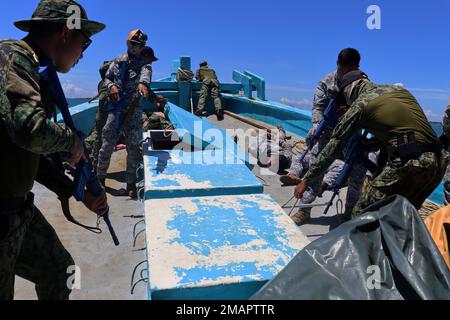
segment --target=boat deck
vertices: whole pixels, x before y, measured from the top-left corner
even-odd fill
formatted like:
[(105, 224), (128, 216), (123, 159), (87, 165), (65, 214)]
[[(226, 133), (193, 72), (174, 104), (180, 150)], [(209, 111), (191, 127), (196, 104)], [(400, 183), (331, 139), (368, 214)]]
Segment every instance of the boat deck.
[[(71, 300), (143, 300), (147, 298), (145, 284), (137, 285), (134, 295), (130, 295), (131, 285), (131, 276), (134, 266), (145, 259), (144, 251), (133, 252), (133, 226), (139, 219), (124, 218), (125, 215), (143, 215), (143, 206), (141, 202), (131, 200), (125, 195), (125, 177), (126, 151), (121, 151), (113, 154), (111, 165), (106, 183), (110, 208), (110, 218), (120, 241), (120, 246), (115, 247), (104, 222), (100, 226), (104, 232), (99, 235), (93, 234), (67, 221), (61, 211), (59, 202), (54, 194), (41, 185), (36, 184), (34, 189), (36, 205), (55, 229), (61, 241), (72, 256), (81, 273), (81, 290), (74, 290), (71, 295)], [(33, 284), (16, 276), (15, 299), (20, 300), (35, 300), (36, 296)], [(74, 217), (82, 223), (95, 226), (96, 216), (89, 211), (81, 204), (71, 199), (71, 211)], [(144, 239), (140, 235), (136, 244), (137, 250), (145, 245)]]
[[(133, 201), (124, 195), (125, 189), (124, 172), (126, 161), (126, 154), (124, 150), (114, 154), (106, 183), (111, 209), (111, 220), (121, 243), (119, 247), (114, 246), (104, 223), (100, 226), (105, 230), (103, 234), (97, 236), (66, 221), (61, 211), (59, 203), (54, 194), (43, 187), (37, 184), (33, 190), (36, 195), (36, 203), (50, 223), (55, 229), (66, 249), (70, 252), (81, 271), (81, 290), (74, 290), (70, 299), (80, 300), (101, 299), (147, 299), (146, 285), (142, 283), (136, 287), (134, 295), (130, 295), (131, 285), (131, 275), (135, 266), (146, 259), (144, 251), (132, 251), (143, 247), (145, 243), (143, 237), (139, 237), (134, 249), (133, 244), (133, 228), (138, 219), (124, 218), (125, 215), (142, 215), (144, 211), (142, 203), (138, 201)], [(312, 241), (329, 232), (336, 224), (335, 214), (337, 209), (333, 206), (327, 216), (322, 215), (323, 208), (319, 207), (312, 210), (312, 218), (310, 222), (300, 227), (304, 234)], [(269, 194), (281, 205), (285, 204), (293, 195), (294, 187), (282, 187), (278, 175), (261, 175), (260, 166), (255, 166), (253, 172), (262, 182), (264, 186), (264, 193)], [(71, 199), (72, 210), (73, 214), (80, 222), (95, 226), (96, 217), (81, 205)], [(16, 285), (16, 299), (36, 299), (33, 285), (25, 280), (17, 278)], [(247, 130), (253, 126), (226, 115), (224, 121), (218, 123), (214, 115), (207, 118), (211, 123), (223, 128), (240, 128)], [(323, 198), (316, 200), (321, 203), (328, 201), (330, 194), (325, 193)], [(345, 197), (344, 189), (341, 197)], [(285, 209), (286, 213), (291, 209)]]
[[(312, 219), (307, 223), (300, 227), (300, 228), (310, 241), (314, 241), (323, 235), (329, 232), (331, 228), (337, 226), (336, 221), (336, 207), (333, 205), (326, 216), (323, 215), (324, 207), (319, 207), (313, 208), (311, 215)], [(293, 196), (295, 187), (293, 186), (287, 187), (282, 185), (279, 179), (281, 177), (277, 174), (271, 175), (261, 175), (261, 167), (257, 165), (253, 168), (253, 173), (260, 179), (264, 186), (264, 193), (269, 194), (282, 206)], [(234, 129), (241, 128), (245, 130), (254, 128), (254, 127), (235, 118), (225, 115), (224, 121), (219, 122), (214, 115), (208, 117), (208, 121), (222, 128), (227, 129), (233, 128)], [(315, 203), (324, 203), (330, 200), (331, 194), (330, 192), (325, 192), (322, 198), (316, 199)], [(341, 192), (341, 198), (345, 200), (346, 191), (345, 187)], [(293, 136), (293, 140), (298, 139), (300, 137)], [(284, 210), (288, 213), (291, 209), (287, 208)], [(288, 204), (292, 205), (293, 201)], [(254, 122), (259, 123), (255, 119)], [(268, 125), (259, 122), (266, 126)]]

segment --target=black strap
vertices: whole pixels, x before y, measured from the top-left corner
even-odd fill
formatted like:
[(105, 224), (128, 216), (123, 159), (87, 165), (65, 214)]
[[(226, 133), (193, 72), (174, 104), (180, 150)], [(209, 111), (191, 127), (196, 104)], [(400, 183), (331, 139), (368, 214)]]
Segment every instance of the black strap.
[(407, 139), (409, 144), (418, 142), (416, 140), (414, 131), (408, 131), (407, 134)]
[(398, 148), (391, 154), (395, 157), (398, 157), (405, 161), (419, 158), (422, 154), (430, 152), (437, 154), (435, 155), (440, 155), (442, 148), (441, 143), (415, 143), (411, 144), (405, 144), (403, 148)]
[(403, 134), (398, 134), (397, 137), (397, 147), (398, 147), (405, 144), (405, 142)]
[(371, 161), (371, 160), (366, 157), (363, 158), (363, 163), (364, 167), (374, 175), (376, 174), (376, 173), (379, 169), (379, 165)]
[(101, 234), (102, 230), (98, 227), (93, 227), (82, 224), (75, 219), (71, 214), (69, 204), (69, 199), (60, 199), (62, 210), (64, 215), (68, 221), (85, 229), (96, 234)]

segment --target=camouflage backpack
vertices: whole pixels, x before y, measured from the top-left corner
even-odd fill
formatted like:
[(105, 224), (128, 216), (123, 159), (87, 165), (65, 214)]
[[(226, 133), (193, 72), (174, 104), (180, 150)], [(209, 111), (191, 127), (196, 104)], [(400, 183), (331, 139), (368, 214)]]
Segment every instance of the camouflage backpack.
[(110, 60), (112, 61), (105, 61), (99, 70), (100, 75), (102, 80), (104, 80), (106, 76), (106, 74), (110, 66), (114, 61)]
[(190, 70), (179, 68), (177, 74), (177, 82), (192, 82), (192, 81), (194, 77), (194, 73)]

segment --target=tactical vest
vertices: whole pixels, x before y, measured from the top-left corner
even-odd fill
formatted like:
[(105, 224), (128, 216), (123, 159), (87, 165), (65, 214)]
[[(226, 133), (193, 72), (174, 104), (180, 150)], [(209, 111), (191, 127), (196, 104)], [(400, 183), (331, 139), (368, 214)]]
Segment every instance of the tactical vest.
[(200, 81), (203, 81), (207, 79), (216, 80), (217, 80), (217, 77), (215, 71), (211, 69), (207, 68), (200, 68), (199, 73)]

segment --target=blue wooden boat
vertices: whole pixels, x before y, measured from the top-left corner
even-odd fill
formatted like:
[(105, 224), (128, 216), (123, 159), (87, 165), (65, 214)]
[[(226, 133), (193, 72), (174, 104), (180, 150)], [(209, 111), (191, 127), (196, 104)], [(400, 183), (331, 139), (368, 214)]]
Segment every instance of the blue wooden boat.
[[(152, 90), (167, 98), (166, 114), (174, 127), (174, 131), (153, 131), (144, 133), (143, 162), (139, 173), (142, 179), (140, 194), (142, 202), (131, 203), (119, 197), (110, 196), (111, 218), (122, 241), (120, 250), (107, 243), (108, 235), (103, 235), (101, 247), (109, 248), (101, 254), (106, 272), (90, 279), (97, 286), (90, 288), (89, 292), (104, 291), (104, 298), (192, 299), (247, 299), (278, 273), (307, 244), (328, 232), (336, 210), (332, 209), (328, 216), (323, 216), (320, 207), (312, 210), (316, 222), (297, 228), (281, 206), (292, 196), (293, 188), (281, 188), (277, 175), (261, 176), (262, 168), (252, 160), (247, 151), (238, 146), (228, 130), (256, 128), (229, 115), (220, 124), (214, 117), (200, 118), (191, 113), (192, 107), (197, 105), (201, 83), (176, 82), (178, 68), (191, 69), (190, 57), (182, 57), (173, 61), (171, 75), (152, 83)], [(221, 83), (221, 89), (224, 109), (262, 126), (275, 127), (279, 124), (296, 139), (303, 139), (311, 127), (311, 112), (265, 99), (265, 79), (250, 72), (234, 70), (232, 83)], [(98, 100), (71, 108), (72, 115), (78, 128), (88, 135), (94, 125)], [(38, 201), (49, 209), (55, 205), (39, 185)], [(84, 241), (93, 241), (90, 235), (84, 239), (65, 239), (74, 245), (67, 248), (71, 252)], [(184, 148), (165, 148), (167, 139), (180, 143)], [(436, 202), (441, 202), (443, 189), (438, 189), (430, 198)], [(113, 163), (124, 166), (122, 153), (113, 157)], [(124, 220), (125, 215), (143, 215), (143, 220)], [(130, 288), (122, 281), (133, 273)], [(80, 291), (76, 297), (90, 299), (90, 295)], [(144, 108), (152, 110), (156, 107), (142, 101)], [(130, 254), (132, 245), (143, 250)], [(207, 111), (213, 111), (212, 101), (208, 101)], [(317, 202), (324, 202), (330, 196), (326, 194)], [(136, 296), (130, 296), (127, 292), (131, 287)], [(82, 231), (73, 231), (74, 238)], [(101, 270), (90, 270), (94, 275)], [(108, 281), (100, 283), (99, 277)], [(85, 254), (80, 252), (79, 259)], [(108, 289), (112, 286), (115, 293)]]

